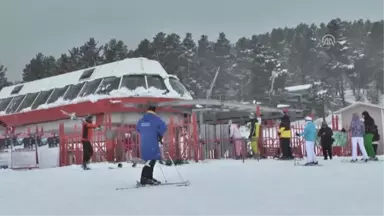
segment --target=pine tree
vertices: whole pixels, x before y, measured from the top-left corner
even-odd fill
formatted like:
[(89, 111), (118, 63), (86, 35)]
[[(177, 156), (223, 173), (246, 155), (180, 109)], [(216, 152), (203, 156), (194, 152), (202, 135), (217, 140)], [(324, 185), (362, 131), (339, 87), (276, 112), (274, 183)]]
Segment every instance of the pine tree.
[(312, 76), (314, 78), (320, 74), (316, 74), (314, 70), (316, 65), (315, 63), (317, 58), (315, 49), (317, 40), (316, 35), (316, 26), (309, 26), (305, 24), (299, 24), (295, 29), (294, 34), (292, 40), (292, 44), (290, 48), (288, 68), (292, 73), (290, 80), (291, 85), (300, 84), (306, 84), (315, 80), (311, 80)]
[(58, 70), (57, 72), (58, 74), (62, 74), (74, 71), (76, 70), (76, 67), (72, 64), (71, 59), (68, 55), (64, 53), (63, 55), (62, 53), (59, 59), (57, 59), (56, 65), (57, 63)]
[(6, 74), (7, 68), (3, 65), (0, 64), (0, 90), (4, 87), (5, 87), (11, 84), (8, 80), (6, 76)]
[(337, 90), (336, 95), (340, 99), (343, 106), (346, 106), (345, 94), (346, 86), (346, 82), (345, 77), (348, 70), (354, 69), (354, 63), (348, 55), (350, 50), (348, 40), (344, 35), (346, 24), (339, 19), (334, 19), (329, 22), (327, 26), (330, 34), (335, 38), (335, 44), (332, 46), (326, 48), (326, 53), (328, 58), (325, 62), (325, 69), (329, 78), (327, 83)]
[(123, 41), (119, 40), (118, 42), (116, 39), (111, 39), (110, 41), (103, 46), (103, 53), (102, 57), (103, 59), (103, 63), (109, 63), (117, 61), (122, 60), (128, 57), (129, 53), (127, 46), (128, 45), (125, 45)]
[(52, 56), (45, 56), (41, 53), (38, 53), (35, 58), (34, 58), (26, 65), (22, 75), (25, 82), (32, 81), (52, 76), (56, 75), (58, 70), (56, 66), (56, 61), (54, 57)]
[(195, 42), (194, 41), (191, 33), (186, 33), (185, 37), (181, 43), (181, 54), (179, 57), (180, 62), (180, 66), (179, 70), (182, 75), (183, 79), (182, 81), (183, 83), (193, 96), (197, 95), (197, 93), (202, 91), (202, 89), (199, 89), (197, 84), (198, 76), (198, 64), (197, 47)]
[(214, 97), (222, 99), (230, 99), (236, 98), (238, 90), (240, 86), (240, 80), (236, 73), (233, 69), (235, 65), (234, 64), (234, 56), (231, 51), (231, 46), (230, 42), (226, 37), (226, 36), (222, 31), (219, 36), (214, 46), (214, 55), (215, 55), (214, 59), (216, 67), (219, 68), (219, 74), (217, 78), (213, 92)]
[(79, 46), (80, 56), (80, 61), (82, 65), (83, 68), (87, 68), (96, 66), (102, 63), (102, 59), (101, 52), (103, 48), (103, 46), (98, 46), (98, 42), (93, 38), (90, 38), (85, 44), (80, 47)]
[(132, 56), (135, 57), (142, 57), (150, 59), (154, 59), (154, 49), (151, 43), (148, 39), (143, 39), (139, 44), (136, 50), (134, 50)]
[(198, 76), (196, 77), (197, 87), (198, 89), (202, 89), (202, 91), (196, 96), (198, 97), (205, 98), (210, 87), (210, 85), (214, 77), (215, 73), (217, 69), (216, 65), (214, 62), (214, 54), (213, 43), (208, 40), (208, 36), (204, 35), (202, 35), (199, 40), (198, 42), (197, 55), (197, 59), (199, 67), (197, 72)]

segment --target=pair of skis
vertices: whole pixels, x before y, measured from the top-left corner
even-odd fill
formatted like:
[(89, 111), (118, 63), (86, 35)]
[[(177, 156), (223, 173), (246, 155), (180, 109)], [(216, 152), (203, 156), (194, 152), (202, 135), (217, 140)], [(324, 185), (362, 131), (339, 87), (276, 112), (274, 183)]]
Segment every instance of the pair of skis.
[(151, 187), (168, 186), (189, 186), (190, 184), (190, 182), (189, 181), (175, 182), (167, 182), (159, 184), (151, 185), (143, 185), (138, 181), (137, 181), (135, 186), (125, 187), (116, 188), (116, 190), (126, 190), (130, 189), (145, 188)]

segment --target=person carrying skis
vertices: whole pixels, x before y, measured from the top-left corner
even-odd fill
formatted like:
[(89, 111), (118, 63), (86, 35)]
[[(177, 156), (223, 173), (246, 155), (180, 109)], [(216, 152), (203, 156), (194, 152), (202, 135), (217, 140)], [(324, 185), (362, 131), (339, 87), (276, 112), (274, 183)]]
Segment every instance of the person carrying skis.
[(375, 155), (377, 155), (377, 150), (380, 139), (380, 135), (378, 129), (378, 128), (375, 124), (375, 129), (374, 133), (373, 140), (372, 144), (374, 149)]
[(327, 160), (329, 155), (330, 160), (332, 160), (332, 145), (334, 141), (333, 137), (333, 132), (332, 130), (324, 120), (322, 123), (322, 126), (318, 132), (318, 138), (319, 136), (321, 140), (320, 141), (322, 148), (324, 159), (325, 160)]
[(167, 129), (165, 122), (156, 114), (156, 106), (149, 106), (148, 110), (138, 122), (136, 126), (136, 131), (140, 134), (141, 140), (140, 144), (141, 146), (141, 158), (146, 161), (142, 170), (140, 181), (140, 185), (153, 185), (160, 184), (161, 182), (153, 178), (153, 173), (156, 160), (161, 160), (161, 156), (160, 147), (161, 141)]
[(282, 150), (283, 155), (282, 156), (280, 159), (284, 160), (288, 160), (293, 159), (293, 158), (290, 145), (291, 138), (291, 134), (290, 125), (291, 124), (290, 119), (287, 113), (288, 111), (289, 110), (284, 110), (284, 114), (282, 118), (281, 117), (281, 121), (278, 132), (280, 142), (280, 146)]
[(92, 124), (92, 116), (90, 115), (83, 120), (82, 129), (82, 135), (83, 155), (83, 159), (82, 168), (85, 170), (90, 170), (90, 168), (88, 166), (89, 163), (91, 158), (93, 155), (93, 148), (90, 140), (93, 138), (93, 130), (99, 128), (100, 128), (100, 126), (95, 124)]
[(378, 160), (378, 158), (377, 158), (372, 144), (375, 131), (375, 124), (374, 120), (369, 114), (367, 111), (361, 112), (364, 119), (365, 132), (364, 139), (364, 146), (366, 150), (370, 160)]
[(363, 155), (363, 159), (366, 163), (368, 161), (368, 157), (364, 144), (364, 136), (365, 128), (364, 124), (360, 119), (358, 114), (357, 113), (353, 113), (352, 120), (350, 124), (350, 128), (349, 131), (351, 132), (352, 152), (352, 158), (351, 162), (357, 162), (357, 146), (359, 146), (359, 148)]
[(304, 129), (305, 130), (301, 133), (296, 132), (296, 136), (303, 136), (305, 140), (305, 144), (307, 156), (307, 163), (304, 165), (306, 166), (313, 165), (317, 165), (318, 163), (316, 159), (314, 148), (317, 133), (316, 132), (316, 127), (312, 120), (312, 117), (307, 116), (305, 119), (306, 123)]

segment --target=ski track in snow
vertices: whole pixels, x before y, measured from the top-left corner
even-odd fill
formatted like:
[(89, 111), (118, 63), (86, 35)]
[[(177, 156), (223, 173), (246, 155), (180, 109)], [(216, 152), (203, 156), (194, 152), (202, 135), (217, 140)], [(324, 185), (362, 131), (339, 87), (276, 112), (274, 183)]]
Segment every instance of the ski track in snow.
[[(143, 188), (128, 190), (116, 191), (116, 187), (126, 187), (133, 186), (141, 173), (141, 164), (136, 168), (132, 168), (126, 163), (122, 169), (108, 169), (111, 164), (92, 164), (93, 171), (84, 171), (78, 166), (25, 171), (0, 170), (0, 215), (14, 215), (18, 214), (39, 215), (49, 214), (54, 215), (80, 215), (84, 214), (129, 215), (143, 215), (147, 214), (156, 215), (217, 215), (224, 214), (242, 215), (247, 214), (280, 215), (383, 215), (383, 163), (373, 162), (366, 164), (341, 163), (342, 158), (337, 158), (332, 161), (324, 161), (318, 158), (323, 167), (311, 167), (295, 166), (293, 161), (259, 160), (238, 161), (232, 160), (209, 160), (198, 164), (194, 163), (177, 167), (186, 181), (190, 180), (192, 184), (188, 187), (176, 187), (170, 186)], [(162, 166), (169, 182), (179, 181), (175, 168)], [(160, 170), (157, 163), (154, 174), (159, 180), (163, 180)]]

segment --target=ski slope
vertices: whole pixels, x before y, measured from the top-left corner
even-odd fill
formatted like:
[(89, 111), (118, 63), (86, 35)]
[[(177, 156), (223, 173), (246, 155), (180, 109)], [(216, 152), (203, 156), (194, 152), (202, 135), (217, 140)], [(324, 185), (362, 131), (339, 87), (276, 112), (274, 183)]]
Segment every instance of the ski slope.
[[(18, 214), (39, 215), (49, 214), (54, 215), (118, 215), (246, 215), (351, 215), (383, 215), (383, 162), (370, 162), (366, 164), (354, 164), (343, 162), (338, 157), (332, 161), (325, 161), (319, 158), (323, 166), (313, 167), (295, 166), (293, 161), (259, 160), (238, 161), (232, 160), (213, 160), (195, 164), (184, 165), (178, 167), (185, 180), (191, 180), (191, 185), (187, 187), (164, 186), (116, 191), (116, 187), (125, 187), (134, 185), (141, 172), (141, 166), (134, 168), (125, 163), (122, 169), (107, 169), (112, 165), (104, 164), (92, 164), (92, 171), (84, 171), (78, 166), (25, 171), (0, 170), (0, 215), (14, 215)], [(178, 176), (174, 167), (165, 167), (161, 165), (169, 182), (179, 180)], [(154, 174), (159, 180), (163, 180), (158, 164)]]

